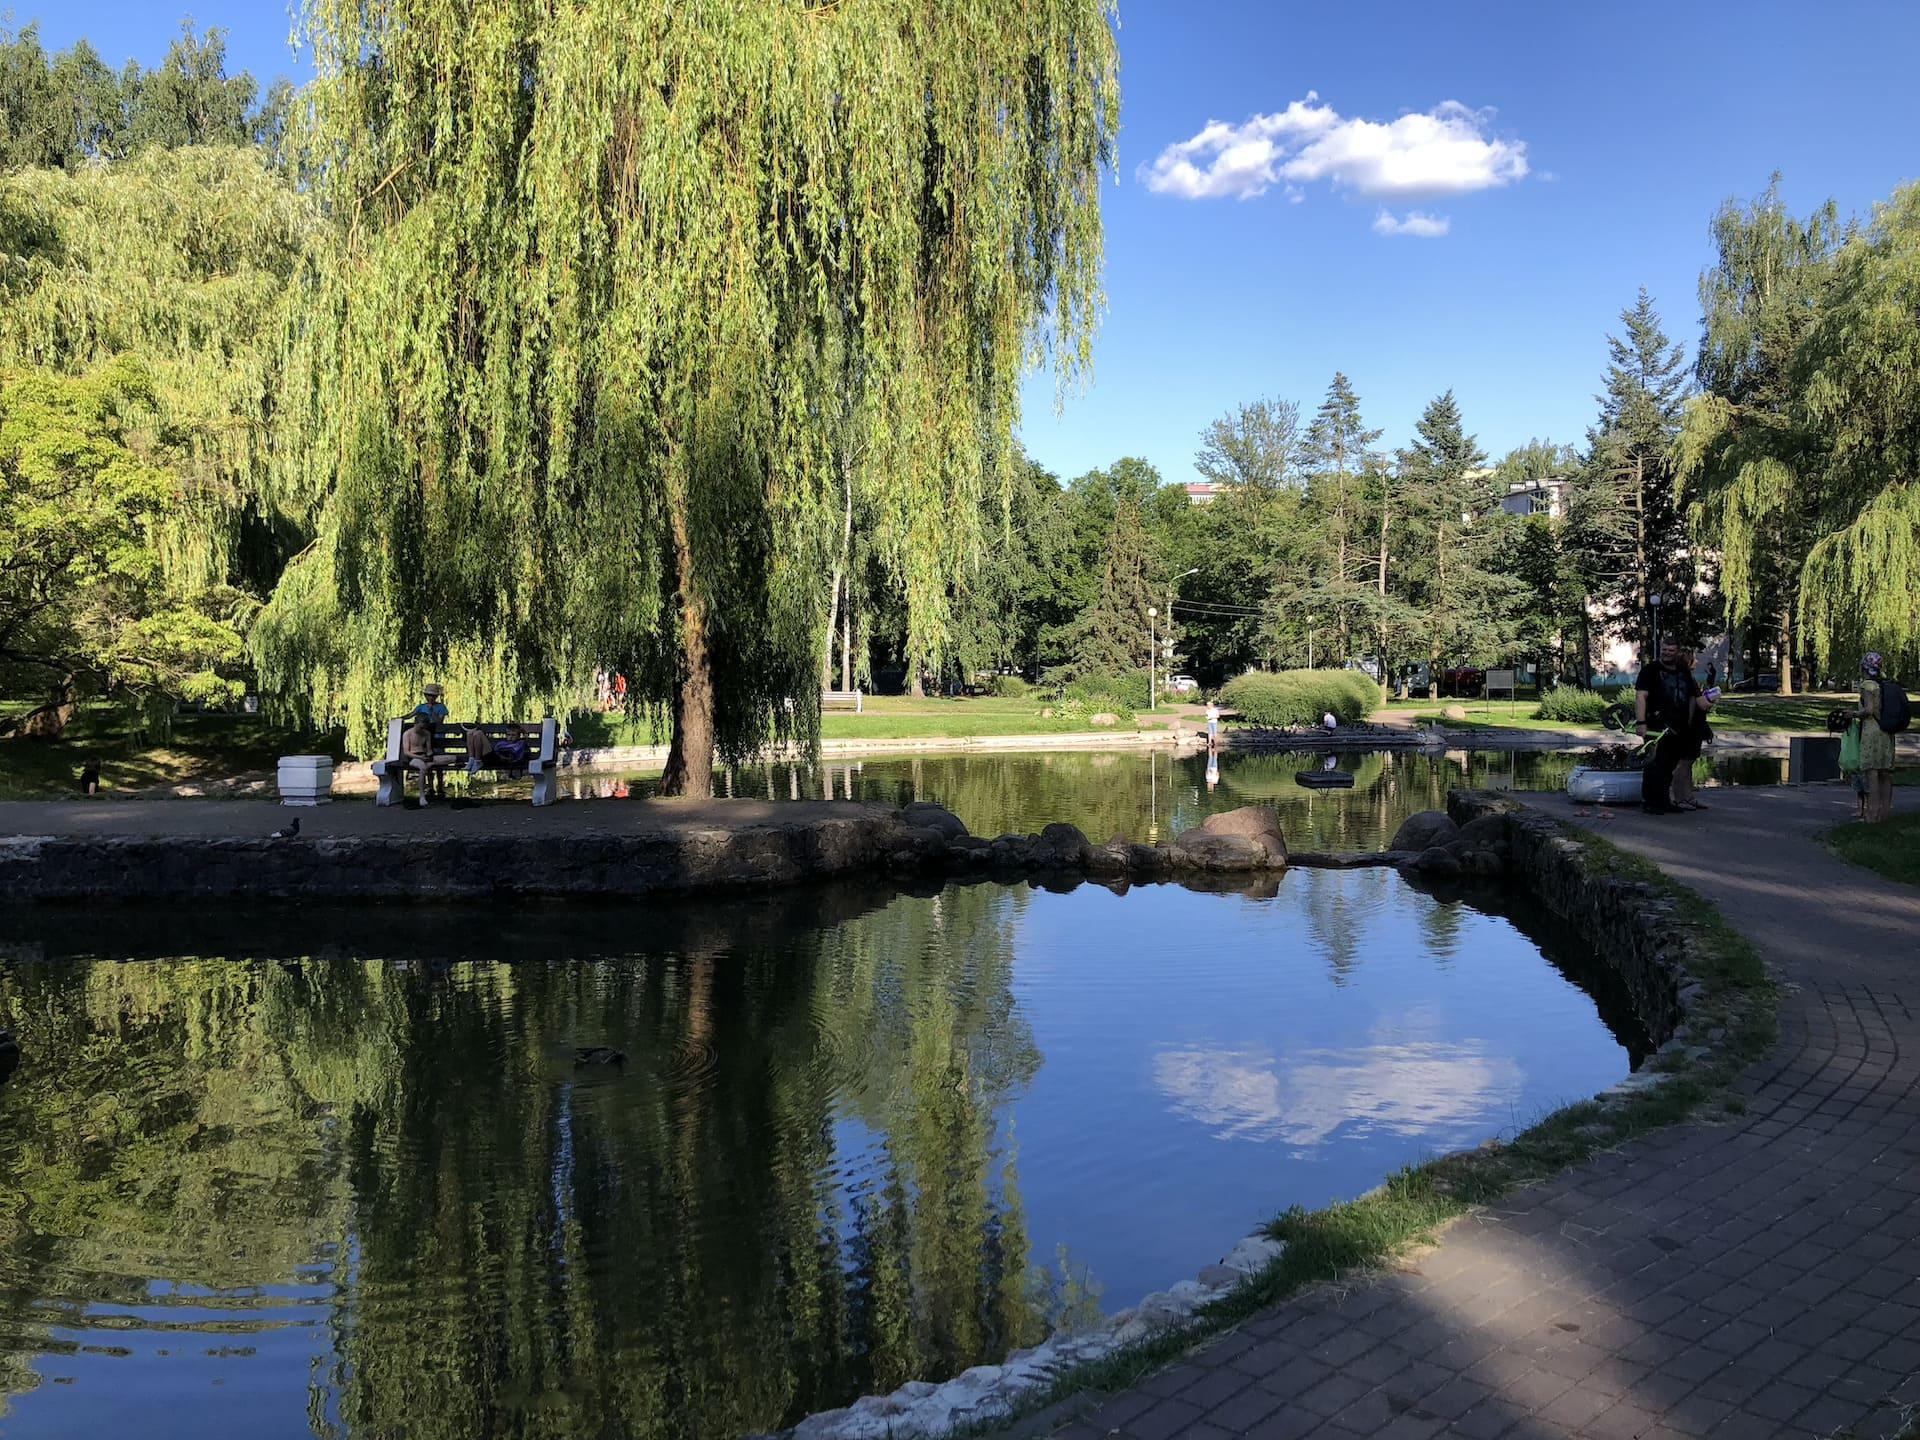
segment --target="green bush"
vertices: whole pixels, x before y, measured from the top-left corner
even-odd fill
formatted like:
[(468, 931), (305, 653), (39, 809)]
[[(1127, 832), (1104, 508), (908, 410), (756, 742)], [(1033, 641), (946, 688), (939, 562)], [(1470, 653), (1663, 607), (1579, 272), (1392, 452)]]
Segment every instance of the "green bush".
[(1131, 710), (1148, 709), (1149, 693), (1149, 678), (1145, 669), (1117, 674), (1088, 673), (1058, 686), (1057, 697), (1063, 701), (1093, 701), (1112, 702), (1094, 709), (1119, 707)]
[(992, 678), (989, 692), (994, 696), (1002, 698), (1019, 698), (1028, 695), (1032, 688), (1027, 681), (1017, 675), (997, 675)]
[(1332, 713), (1343, 725), (1361, 722), (1380, 702), (1380, 688), (1362, 672), (1345, 670), (1315, 670), (1272, 673), (1250, 671), (1229, 682), (1220, 693), (1221, 703), (1251, 725), (1266, 728), (1318, 725), (1325, 713)]
[(1051, 707), (1057, 717), (1078, 722), (1087, 722), (1094, 714), (1113, 713), (1119, 725), (1130, 725), (1134, 718), (1134, 710), (1122, 698), (1108, 694), (1068, 695)]
[(1599, 724), (1609, 706), (1619, 698), (1620, 690), (1616, 688), (1585, 690), (1563, 685), (1546, 691), (1541, 697), (1533, 718), (1565, 722)]

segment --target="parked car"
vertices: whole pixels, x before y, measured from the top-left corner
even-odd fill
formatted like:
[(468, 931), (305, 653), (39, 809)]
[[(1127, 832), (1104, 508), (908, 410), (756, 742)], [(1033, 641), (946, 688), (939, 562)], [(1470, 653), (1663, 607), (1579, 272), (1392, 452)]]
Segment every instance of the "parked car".
[(1178, 674), (1168, 677), (1165, 683), (1165, 689), (1171, 693), (1184, 695), (1197, 693), (1200, 689), (1199, 681), (1191, 675)]
[(1726, 687), (1734, 693), (1752, 693), (1777, 692), (1780, 686), (1780, 678), (1777, 673), (1764, 672), (1746, 676)]

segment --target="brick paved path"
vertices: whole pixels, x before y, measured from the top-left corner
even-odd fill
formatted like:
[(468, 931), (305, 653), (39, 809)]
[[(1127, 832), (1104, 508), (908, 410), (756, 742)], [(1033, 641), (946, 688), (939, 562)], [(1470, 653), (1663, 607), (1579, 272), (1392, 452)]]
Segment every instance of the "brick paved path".
[(1749, 1108), (1738, 1124), (1678, 1126), (1604, 1156), (1451, 1227), (1436, 1246), (1401, 1270), (1345, 1295), (1324, 1291), (1300, 1295), (1115, 1397), (1083, 1399), (1012, 1432), (1071, 1440), (1288, 1440), (1308, 1436), (1606, 1437), (1891, 1435), (1920, 1398), (1920, 896), (1831, 858), (1811, 837), (1849, 812), (1844, 790), (1706, 791), (1710, 813), (1661, 820), (1631, 812), (1587, 822), (1706, 894), (1762, 947), (1785, 981), (1777, 1050), (1739, 1080)]

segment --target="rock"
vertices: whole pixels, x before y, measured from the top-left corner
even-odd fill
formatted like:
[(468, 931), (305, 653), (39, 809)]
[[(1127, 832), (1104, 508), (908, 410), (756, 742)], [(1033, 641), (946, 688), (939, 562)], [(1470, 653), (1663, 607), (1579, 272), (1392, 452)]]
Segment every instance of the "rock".
[(1284, 866), (1288, 861), (1288, 848), (1275, 811), (1271, 807), (1255, 805), (1209, 815), (1197, 829), (1203, 834), (1240, 836), (1254, 839), (1261, 847), (1270, 862)]
[(991, 863), (997, 867), (1012, 867), (1025, 868), (1032, 860), (1032, 842), (1025, 836), (1006, 834), (994, 839), (990, 848)]
[(929, 801), (917, 801), (904, 806), (901, 812), (902, 823), (910, 828), (923, 828), (937, 830), (943, 841), (955, 841), (969, 836), (968, 829), (962, 821), (943, 806)]
[(1444, 845), (1458, 834), (1459, 828), (1445, 812), (1437, 810), (1427, 810), (1409, 816), (1397, 830), (1388, 848), (1393, 850), (1420, 851), (1436, 846)]
[(1175, 862), (1172, 853), (1166, 848), (1138, 843), (1128, 843), (1126, 847), (1127, 855), (1127, 868), (1129, 875), (1144, 879), (1163, 878), (1173, 872)]
[(1221, 1290), (1230, 1288), (1242, 1278), (1241, 1273), (1221, 1264), (1205, 1266), (1198, 1273), (1198, 1281), (1210, 1290)]
[(1457, 850), (1449, 848), (1448, 852), (1456, 855), (1463, 873), (1485, 878), (1497, 877), (1505, 872), (1506, 862), (1500, 854), (1492, 850), (1480, 849), (1476, 850), (1470, 849)]
[(1443, 843), (1456, 850), (1479, 850), (1505, 848), (1508, 842), (1508, 817), (1502, 813), (1480, 815), (1461, 826), (1453, 840), (1432, 843)]
[(1412, 868), (1423, 874), (1444, 877), (1460, 875), (1462, 868), (1462, 863), (1458, 855), (1447, 849), (1436, 847), (1431, 847), (1417, 854), (1411, 863)]
[(1130, 848), (1126, 840), (1117, 838), (1105, 846), (1092, 848), (1086, 866), (1089, 875), (1103, 879), (1124, 877), (1129, 871)]
[(1260, 1234), (1246, 1236), (1224, 1260), (1221, 1264), (1244, 1275), (1258, 1274), (1279, 1258), (1285, 1251), (1285, 1242)]
[(1085, 869), (1092, 855), (1092, 847), (1084, 834), (1073, 825), (1064, 823), (1048, 824), (1030, 845), (1035, 863), (1062, 868)]
[(1098, 727), (1112, 727), (1118, 723), (1118, 716), (1110, 712), (1098, 712), (1089, 716), (1089, 724)]
[(1178, 835), (1169, 848), (1174, 867), (1213, 872), (1242, 872), (1264, 870), (1270, 867), (1269, 855), (1260, 840), (1250, 836), (1207, 833), (1199, 828)]
[(1457, 705), (1444, 706), (1441, 712), (1442, 718), (1451, 721), (1465, 721), (1468, 717), (1467, 712), (1464, 707)]

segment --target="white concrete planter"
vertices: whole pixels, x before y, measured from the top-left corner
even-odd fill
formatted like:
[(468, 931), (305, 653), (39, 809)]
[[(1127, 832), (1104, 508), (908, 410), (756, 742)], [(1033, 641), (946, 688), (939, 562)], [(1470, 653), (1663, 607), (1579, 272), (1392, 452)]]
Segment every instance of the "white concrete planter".
[(1642, 789), (1642, 773), (1638, 770), (1600, 770), (1578, 765), (1570, 772), (1566, 784), (1566, 790), (1570, 798), (1581, 803), (1618, 804), (1640, 800)]
[(326, 756), (287, 756), (279, 758), (277, 776), (281, 804), (307, 806), (330, 803), (333, 769), (333, 760)]

